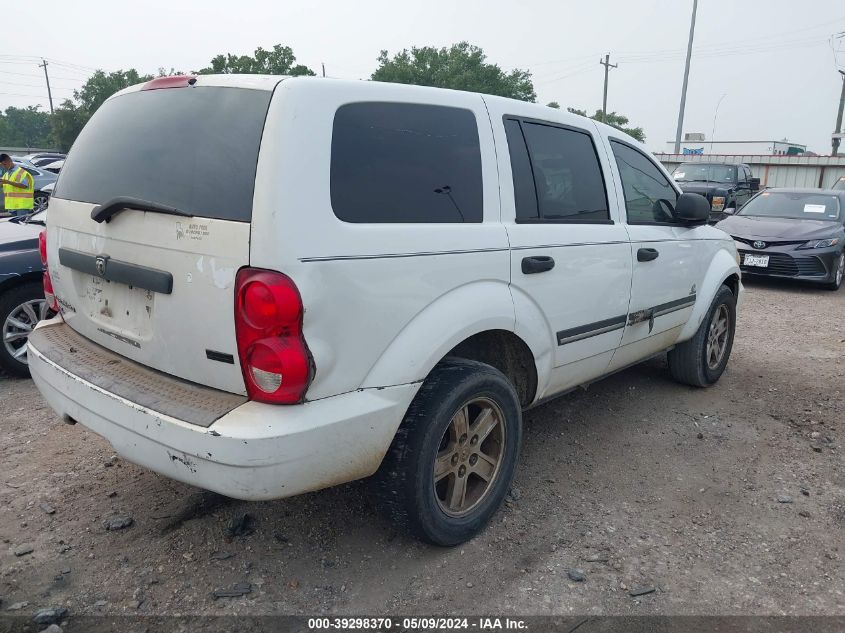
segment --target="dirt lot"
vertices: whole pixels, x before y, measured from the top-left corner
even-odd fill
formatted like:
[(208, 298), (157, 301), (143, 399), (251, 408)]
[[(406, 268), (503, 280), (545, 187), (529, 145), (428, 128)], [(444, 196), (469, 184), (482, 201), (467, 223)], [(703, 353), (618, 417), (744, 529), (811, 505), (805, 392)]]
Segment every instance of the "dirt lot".
[[(796, 285), (749, 283), (729, 370), (716, 388), (697, 390), (672, 384), (661, 358), (528, 412), (521, 464), (508, 502), (485, 532), (459, 549), (435, 549), (398, 534), (375, 512), (363, 482), (277, 502), (247, 503), (225, 500), (158, 476), (114, 457), (110, 445), (82, 427), (63, 424), (42, 401), (30, 380), (0, 379), (0, 610), (16, 607), (29, 614), (46, 605), (64, 605), (73, 614), (271, 613), (726, 614), (845, 614), (845, 290), (835, 293)], [(211, 592), (243, 582), (252, 586), (245, 597), (213, 599)], [(107, 532), (102, 523), (114, 515), (132, 516), (133, 526)], [(226, 536), (231, 520), (248, 513), (252, 520), (241, 535)], [(566, 576), (569, 569), (581, 569), (587, 580), (575, 583)], [(634, 599), (631, 589), (653, 586), (654, 592)], [(18, 556), (13, 551), (27, 543), (33, 552)]]

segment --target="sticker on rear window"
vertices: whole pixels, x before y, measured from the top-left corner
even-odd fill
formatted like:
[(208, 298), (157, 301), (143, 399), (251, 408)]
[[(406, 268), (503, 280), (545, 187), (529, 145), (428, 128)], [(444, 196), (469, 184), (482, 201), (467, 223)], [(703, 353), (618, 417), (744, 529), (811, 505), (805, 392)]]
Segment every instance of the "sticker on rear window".
[(816, 204), (804, 204), (804, 213), (825, 213), (827, 209), (826, 205), (820, 204), (822, 205)]

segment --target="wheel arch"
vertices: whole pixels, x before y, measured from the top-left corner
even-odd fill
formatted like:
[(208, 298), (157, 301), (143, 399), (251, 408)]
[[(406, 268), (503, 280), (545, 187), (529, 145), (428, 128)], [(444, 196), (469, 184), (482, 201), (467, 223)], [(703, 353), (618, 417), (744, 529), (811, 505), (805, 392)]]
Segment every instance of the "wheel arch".
[(727, 247), (722, 247), (716, 253), (711, 261), (700, 287), (697, 291), (697, 299), (692, 314), (680, 334), (678, 342), (686, 341), (694, 336), (710, 307), (714, 296), (722, 285), (727, 285), (738, 301), (741, 287), (741, 274), (735, 257)]
[(0, 295), (14, 288), (31, 283), (40, 283), (43, 276), (43, 271), (30, 271), (20, 274), (11, 274), (5, 277), (0, 277)]
[(492, 365), (509, 377), (517, 389), (524, 407), (532, 401), (537, 389), (537, 369), (531, 348), (515, 331), (514, 305), (508, 284), (503, 281), (488, 280), (469, 284), (454, 289), (438, 298), (413, 317), (387, 347), (369, 372), (361, 386), (365, 388), (381, 387), (424, 380), (441, 361), (450, 356), (480, 361)]

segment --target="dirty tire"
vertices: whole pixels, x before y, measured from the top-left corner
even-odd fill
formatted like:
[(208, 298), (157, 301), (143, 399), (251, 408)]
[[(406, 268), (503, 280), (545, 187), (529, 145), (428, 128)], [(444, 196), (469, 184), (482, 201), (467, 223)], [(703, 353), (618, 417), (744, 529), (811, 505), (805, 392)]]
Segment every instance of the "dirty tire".
[(22, 361), (12, 356), (3, 341), (5, 320), (22, 305), (30, 301), (43, 300), (44, 296), (42, 284), (37, 282), (32, 282), (15, 287), (0, 295), (0, 367), (13, 375), (21, 377), (29, 377), (29, 370), (25, 359)]
[[(481, 531), (501, 504), (510, 487), (518, 457), (522, 434), (522, 412), (517, 394), (512, 384), (500, 371), (483, 363), (457, 358), (447, 358), (430, 373), (412, 402), (385, 458), (372, 482), (381, 505), (392, 520), (422, 540), (441, 546), (453, 546), (466, 541)], [(451, 493), (443, 494), (443, 485), (457, 485), (458, 467), (480, 462), (479, 454), (466, 458), (456, 454), (462, 450), (480, 450), (494, 434), (498, 461), (488, 483), (472, 472), (466, 476), (468, 482), (472, 476), (473, 490), (485, 489), (473, 504), (469, 505), (470, 494), (466, 491), (467, 508), (456, 515), (450, 514), (439, 496), (450, 497)], [(451, 439), (461, 411), (471, 412), (478, 402), (490, 406), (496, 418), (502, 420), (475, 449), (467, 444), (458, 444)], [(435, 484), (435, 461), (453, 449), (459, 461), (453, 472)], [(474, 418), (470, 412), (466, 417), (470, 434), (481, 425), (481, 414)], [(464, 482), (464, 490), (469, 490), (468, 484)]]
[[(668, 365), (673, 379), (681, 383), (698, 387), (707, 387), (717, 382), (724, 371), (729, 359), (734, 338), (736, 319), (736, 299), (729, 287), (722, 285), (716, 295), (706, 315), (695, 335), (689, 340), (678, 345), (668, 353)], [(729, 320), (724, 352), (719, 362), (712, 368), (708, 363), (708, 337), (711, 326), (719, 313), (726, 314)]]

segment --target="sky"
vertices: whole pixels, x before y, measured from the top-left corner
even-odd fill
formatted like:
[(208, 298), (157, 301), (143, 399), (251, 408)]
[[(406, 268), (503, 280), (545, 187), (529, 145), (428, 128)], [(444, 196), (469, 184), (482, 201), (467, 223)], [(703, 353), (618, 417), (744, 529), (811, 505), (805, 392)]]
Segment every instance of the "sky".
[[(6, 29), (0, 61), (0, 108), (38, 104), (49, 108), (40, 57), (47, 58), (55, 104), (72, 95), (94, 69), (114, 70), (131, 68), (151, 73), (159, 68), (200, 69), (217, 53), (251, 54), (257, 46), (289, 45), (299, 61), (319, 73), (323, 62), (329, 77), (368, 79), (383, 48), (393, 53), (415, 45), (445, 46), (464, 40), (483, 48), (489, 60), (507, 70), (518, 68), (531, 71), (540, 104), (552, 101), (592, 112), (601, 107), (604, 70), (598, 60), (606, 54), (619, 66), (610, 71), (608, 110), (622, 113), (646, 132), (646, 144), (654, 151), (664, 151), (675, 133), (693, 0), (520, 0), (429, 0), (413, 3), (377, 0), (324, 0), (276, 2), (249, 0), (147, 0), (143, 3), (94, 0), (43, 0), (30, 15), (33, 27)], [(684, 127), (684, 132), (701, 132), (717, 140), (790, 140), (818, 153), (828, 154), (843, 80), (837, 69), (845, 69), (845, 3), (839, 0), (699, 0)]]

